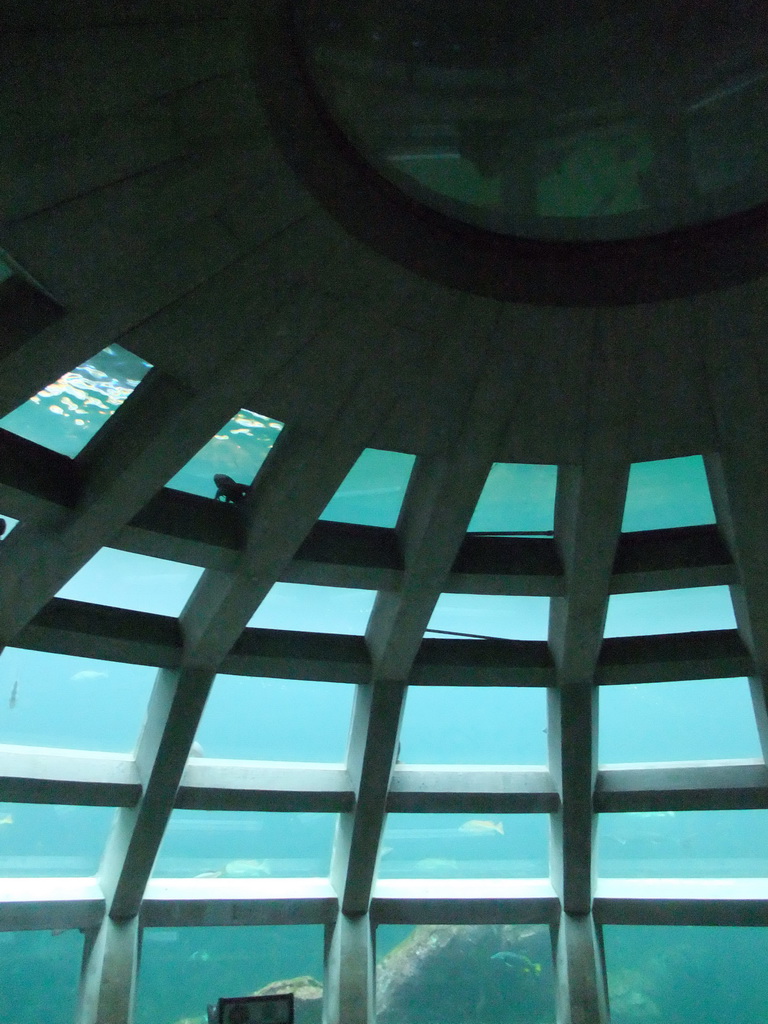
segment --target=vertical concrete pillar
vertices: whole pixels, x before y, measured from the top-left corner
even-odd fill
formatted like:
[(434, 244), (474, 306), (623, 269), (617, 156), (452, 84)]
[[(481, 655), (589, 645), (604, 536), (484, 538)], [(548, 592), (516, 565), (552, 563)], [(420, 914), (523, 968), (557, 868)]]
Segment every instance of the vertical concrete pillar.
[(335, 924), (327, 927), (329, 935), (326, 947), (324, 1005), (324, 1024), (373, 1024), (375, 1018), (373, 937), (369, 914), (351, 917), (339, 912)]
[(559, 923), (555, 962), (556, 984), (557, 1024), (608, 1024), (609, 1016), (603, 958), (592, 915), (572, 915), (563, 913)]
[(138, 961), (139, 935), (138, 916), (126, 921), (116, 921), (106, 916), (92, 944), (87, 942), (84, 954), (77, 1018), (77, 1024), (131, 1024), (133, 1017)]

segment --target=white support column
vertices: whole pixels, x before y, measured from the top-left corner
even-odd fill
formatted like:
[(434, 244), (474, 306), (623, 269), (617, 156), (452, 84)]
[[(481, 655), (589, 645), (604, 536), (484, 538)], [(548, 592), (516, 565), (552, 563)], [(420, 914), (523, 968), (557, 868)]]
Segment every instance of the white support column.
[(608, 1024), (609, 1014), (602, 954), (592, 914), (574, 915), (564, 913), (559, 921), (555, 956), (556, 972), (556, 996), (557, 1024)]
[(132, 1024), (138, 967), (139, 933), (138, 917), (118, 922), (106, 915), (95, 939), (92, 943), (86, 942), (76, 1024)]
[(336, 922), (327, 928), (323, 1024), (368, 1024), (375, 1019), (374, 990), (375, 974), (372, 924), (368, 914), (352, 917), (339, 912)]

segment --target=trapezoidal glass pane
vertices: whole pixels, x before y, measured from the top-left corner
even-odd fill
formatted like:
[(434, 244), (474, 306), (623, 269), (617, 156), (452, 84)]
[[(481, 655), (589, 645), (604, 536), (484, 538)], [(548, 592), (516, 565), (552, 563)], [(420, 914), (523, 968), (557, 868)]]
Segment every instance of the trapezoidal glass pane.
[(666, 878), (683, 877), (710, 878), (765, 877), (768, 873), (768, 810), (657, 811), (600, 813), (598, 825), (598, 873), (604, 878)]
[(350, 726), (354, 686), (335, 683), (217, 675), (201, 719), (196, 738), (204, 756), (232, 759), (343, 763), (345, 759), (346, 743)]
[(604, 635), (606, 638), (727, 629), (736, 628), (729, 586), (710, 586), (697, 588), (613, 595), (609, 599)]
[(379, 926), (376, 931), (376, 1019), (379, 1024), (453, 1024), (530, 1024), (554, 1020), (554, 982), (549, 928), (545, 925), (444, 925), (423, 925), (407, 930), (400, 926)]
[(0, 743), (110, 752), (130, 752), (135, 746), (157, 670), (151, 667), (6, 647), (0, 658)]
[(242, 996), (254, 994), (273, 994), (278, 991), (294, 991), (296, 1022), (320, 1022), (322, 1013), (323, 925), (287, 926), (269, 926), (146, 928), (142, 935), (142, 951), (137, 994), (137, 1024), (202, 1023), (206, 1018), (206, 1007), (222, 996)]
[(632, 926), (611, 924), (602, 927), (611, 1015), (613, 1022), (688, 1024), (750, 1024), (765, 1021), (765, 1007), (768, 1003), (768, 975), (764, 969), (768, 959), (768, 930), (760, 927), (706, 926)]
[(168, 481), (167, 487), (223, 501), (236, 503), (243, 499), (272, 448), (284, 424), (271, 418), (246, 409), (242, 409), (224, 425), (217, 434), (179, 471)]
[(599, 759), (601, 763), (662, 762), (693, 760), (761, 757), (761, 749), (747, 679), (743, 677), (626, 685), (604, 686), (600, 689), (599, 712)]
[(495, 463), (489, 474), (468, 528), (469, 532), (477, 533), (511, 535), (547, 535), (552, 533), (554, 522), (554, 510), (557, 476), (557, 466), (549, 465)]
[(364, 635), (376, 595), (375, 591), (359, 589), (298, 584), (276, 583), (249, 621), (247, 626), (252, 627), (326, 633), (356, 635)]
[(474, 595), (444, 593), (439, 596), (424, 637), (471, 638), (500, 638), (526, 640), (546, 640), (548, 631), (549, 597)]
[(15, 803), (0, 804), (0, 877), (75, 877), (96, 875), (115, 810), (111, 807)]
[(636, 463), (631, 466), (628, 483), (622, 530), (626, 532), (713, 524), (715, 520), (703, 459), (700, 455), (687, 457)]
[(27, 402), (0, 420), (0, 426), (20, 436), (70, 457), (77, 455), (123, 402), (127, 399), (152, 365), (117, 344), (111, 344), (85, 363), (68, 372), (32, 397)]
[(368, 448), (363, 452), (322, 514), (319, 519), (357, 524), (393, 528), (396, 524), (415, 458), (414, 455)]
[(7, 515), (0, 517), (0, 540), (6, 539), (10, 534), (14, 527), (18, 525), (19, 520), (16, 519)]
[(329, 813), (236, 812), (178, 809), (173, 811), (153, 869), (153, 877), (218, 877), (239, 879), (281, 877), (327, 877), (329, 869), (332, 839), (337, 815)]
[(400, 736), (400, 762), (420, 764), (544, 765), (546, 761), (546, 694), (543, 688), (511, 687), (455, 687), (409, 686)]
[(57, 597), (120, 608), (172, 616), (179, 615), (203, 572), (201, 567), (110, 548), (103, 548), (58, 591)]
[(75, 1019), (84, 937), (79, 928), (61, 931), (0, 932), (0, 1021), (10, 1024), (70, 1024)]
[(548, 875), (548, 814), (507, 814), (488, 817), (453, 814), (389, 813), (387, 817), (378, 864), (378, 873), (380, 878), (519, 878), (544, 877)]

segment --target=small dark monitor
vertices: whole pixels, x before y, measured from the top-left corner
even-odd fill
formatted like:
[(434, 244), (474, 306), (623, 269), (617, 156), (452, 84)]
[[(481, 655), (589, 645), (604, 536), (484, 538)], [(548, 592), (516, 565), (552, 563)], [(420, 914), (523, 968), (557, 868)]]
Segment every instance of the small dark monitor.
[(209, 1024), (294, 1024), (294, 998), (292, 993), (273, 995), (221, 998), (216, 1006), (209, 1006), (208, 1011)]

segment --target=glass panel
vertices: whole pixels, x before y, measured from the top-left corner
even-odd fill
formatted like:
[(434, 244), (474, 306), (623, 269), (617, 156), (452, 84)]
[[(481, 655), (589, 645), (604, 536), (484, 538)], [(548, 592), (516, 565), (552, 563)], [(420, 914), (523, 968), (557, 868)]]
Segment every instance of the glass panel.
[(549, 597), (543, 597), (447, 594), (441, 594), (436, 604), (424, 636), (438, 637), (448, 634), (452, 637), (470, 636), (530, 640), (543, 640), (548, 637)]
[(19, 522), (18, 520), (5, 514), (0, 520), (0, 540), (5, 539)]
[(554, 1020), (554, 985), (549, 928), (543, 925), (421, 925), (410, 930), (401, 926), (379, 926), (376, 931), (377, 970), (376, 979), (376, 1020), (381, 1024), (536, 1024)]
[(768, 977), (764, 966), (768, 961), (768, 929), (755, 927), (650, 926), (604, 925), (603, 929), (611, 1018), (616, 1023), (661, 1021), (678, 1024), (757, 1024), (766, 1020), (765, 1007), (768, 1003)]
[(557, 467), (550, 465), (495, 463), (491, 469), (468, 528), (469, 532), (494, 533), (525, 533), (530, 532), (545, 534), (553, 530)]
[(432, 814), (394, 813), (387, 816), (379, 861), (379, 876), (385, 878), (513, 878), (543, 877), (548, 875), (548, 814), (497, 815), (487, 818), (456, 814)]
[(180, 613), (203, 572), (202, 568), (186, 564), (109, 548), (103, 548), (57, 593), (58, 597), (127, 609), (174, 616)]
[(72, 457), (78, 454), (90, 439), (114, 412), (129, 396), (152, 366), (117, 344), (112, 344), (87, 361), (43, 389), (21, 406), (0, 420), (1, 427), (64, 455)]
[(401, 734), (400, 760), (404, 762), (431, 764), (529, 764), (544, 765), (546, 761), (546, 694), (542, 688), (505, 687), (429, 687), (411, 686), (408, 690)]
[(415, 459), (413, 455), (367, 448), (359, 458), (326, 508), (320, 519), (390, 528), (396, 525), (403, 498)]
[(13, 275), (13, 271), (11, 267), (0, 258), (0, 283), (8, 279)]
[(133, 751), (145, 714), (149, 696), (157, 670), (149, 667), (6, 647), (0, 658), (0, 743), (120, 752)]
[(657, 811), (604, 813), (599, 816), (598, 839), (598, 862), (602, 877), (762, 877), (768, 874), (768, 810)]
[(153, 871), (154, 877), (224, 877), (229, 878), (324, 877), (328, 875), (336, 814), (314, 813), (243, 812), (176, 810), (172, 814)]
[(634, 463), (630, 470), (622, 529), (626, 532), (710, 524), (716, 521), (709, 491), (703, 459), (698, 456)]
[(205, 755), (218, 758), (340, 763), (344, 761), (354, 693), (354, 686), (332, 683), (217, 675), (206, 705), (197, 734), (197, 740)]
[(319, 925), (288, 926), (189, 927), (180, 929), (149, 928), (144, 930), (137, 996), (137, 1024), (202, 1023), (206, 1018), (206, 1006), (221, 997), (240, 996), (258, 993), (265, 987), (291, 978), (291, 987), (278, 987), (280, 991), (294, 991), (297, 1024), (319, 1024), (321, 1017), (323, 967), (323, 927)]
[(61, 877), (90, 876), (96, 874), (114, 813), (114, 808), (66, 805), (3, 803), (0, 807), (0, 877)]
[(325, 633), (359, 635), (364, 634), (376, 595), (376, 591), (350, 588), (340, 588), (299, 584), (278, 583), (273, 586), (265, 599), (249, 621), (248, 626)]
[[(169, 480), (167, 486), (178, 490), (226, 501), (239, 501), (253, 482), (283, 427), (283, 423), (246, 409), (241, 409), (186, 465)], [(221, 475), (226, 479), (221, 482), (213, 481), (215, 475)]]
[(608, 686), (600, 689), (599, 760), (603, 763), (616, 763), (761, 757), (761, 750), (747, 678), (738, 678)]
[(735, 628), (736, 624), (728, 586), (711, 586), (676, 590), (613, 595), (609, 598), (604, 637), (633, 636)]
[(78, 987), (83, 950), (83, 936), (79, 929), (61, 931), (0, 932), (0, 1021), (4, 1024), (69, 1024), (75, 1019)]

